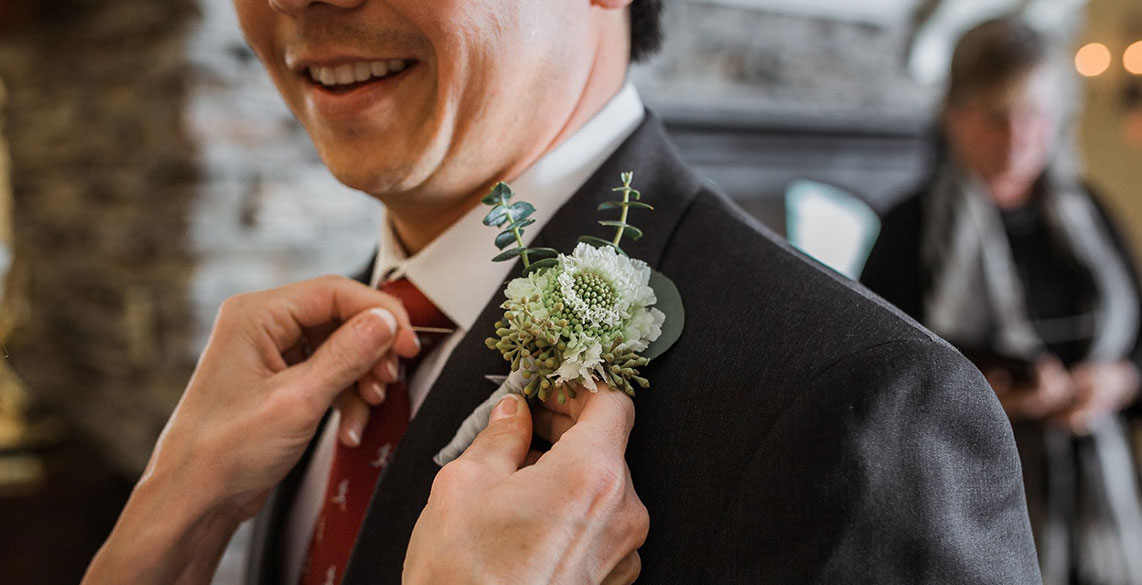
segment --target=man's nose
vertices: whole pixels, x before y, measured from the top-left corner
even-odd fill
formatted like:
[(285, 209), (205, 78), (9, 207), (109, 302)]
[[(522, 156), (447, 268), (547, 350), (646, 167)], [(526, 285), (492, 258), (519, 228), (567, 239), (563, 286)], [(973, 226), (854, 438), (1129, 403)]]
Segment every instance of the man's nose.
[(349, 9), (359, 7), (368, 0), (269, 0), (270, 5), (277, 10), (284, 13), (292, 15), (300, 15), (308, 9), (321, 5), (326, 5), (330, 7)]

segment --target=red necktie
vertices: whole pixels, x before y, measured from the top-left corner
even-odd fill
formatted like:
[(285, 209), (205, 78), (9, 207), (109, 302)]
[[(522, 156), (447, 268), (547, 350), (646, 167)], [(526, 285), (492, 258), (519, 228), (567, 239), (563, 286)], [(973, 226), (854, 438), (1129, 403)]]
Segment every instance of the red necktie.
[[(416, 359), (405, 364), (405, 374), (400, 382), (390, 384), (386, 391), (386, 400), (372, 411), (359, 447), (348, 448), (337, 442), (324, 500), (311, 542), (308, 557), (302, 572), (301, 585), (338, 585), (342, 580), (349, 557), (380, 474), (391, 459), (409, 423), (410, 407), (406, 384), (417, 364)], [(379, 289), (403, 301), (413, 326), (447, 329), (454, 327), (453, 323), (408, 280), (403, 278), (384, 285)], [(420, 333), (423, 357), (432, 343), (439, 341), (445, 335)]]

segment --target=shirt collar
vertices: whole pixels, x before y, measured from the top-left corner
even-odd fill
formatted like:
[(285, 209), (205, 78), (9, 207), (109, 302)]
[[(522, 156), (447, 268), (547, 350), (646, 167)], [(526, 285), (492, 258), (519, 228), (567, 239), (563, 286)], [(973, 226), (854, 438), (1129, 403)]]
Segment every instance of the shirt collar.
[[(491, 297), (499, 293), (515, 262), (490, 262), (497, 251), (492, 241), (497, 232), (481, 223), (488, 210), (485, 205), (478, 205), (415, 255), (407, 257), (383, 211), (377, 257), (371, 282), (375, 287), (383, 280), (406, 277), (461, 329), (469, 330)], [(537, 221), (526, 230), (524, 240), (529, 244), (554, 214), (633, 132), (646, 116), (643, 102), (634, 86), (628, 82), (601, 111), (573, 135), (548, 153), (512, 182), (512, 187), (520, 199), (533, 204), (537, 210), (533, 217)]]

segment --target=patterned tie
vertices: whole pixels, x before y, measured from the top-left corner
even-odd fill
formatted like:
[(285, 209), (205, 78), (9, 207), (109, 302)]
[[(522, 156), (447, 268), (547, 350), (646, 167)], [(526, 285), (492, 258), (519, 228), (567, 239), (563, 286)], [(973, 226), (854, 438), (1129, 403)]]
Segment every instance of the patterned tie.
[[(365, 513), (380, 475), (392, 457), (409, 423), (410, 407), (406, 383), (418, 363), (416, 358), (405, 364), (405, 373), (401, 381), (388, 385), (385, 403), (373, 408), (359, 447), (346, 449), (339, 441), (336, 445), (323, 505), (312, 538), (307, 560), (302, 572), (301, 585), (338, 585), (341, 581), (354, 543), (363, 521)], [(380, 290), (396, 297), (403, 302), (413, 326), (449, 330), (455, 325), (406, 278), (383, 284)], [(446, 334), (442, 332), (418, 333), (422, 346), (421, 356), (426, 355), (432, 344), (440, 341)]]

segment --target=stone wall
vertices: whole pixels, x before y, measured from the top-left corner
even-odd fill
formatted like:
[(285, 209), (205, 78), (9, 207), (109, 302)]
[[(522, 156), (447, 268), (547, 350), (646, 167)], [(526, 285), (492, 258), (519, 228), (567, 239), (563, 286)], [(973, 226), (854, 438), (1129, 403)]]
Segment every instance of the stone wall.
[(632, 76), (649, 102), (668, 108), (704, 108), (742, 110), (776, 116), (788, 115), (798, 118), (860, 119), (908, 120), (926, 116), (936, 96), (934, 88), (914, 82), (907, 73), (908, 43), (911, 31), (908, 21), (876, 23), (821, 18), (691, 0), (665, 0), (664, 9), (666, 39), (662, 53), (647, 64), (636, 68)]
[(191, 323), (186, 291), (194, 267), (192, 255), (181, 245), (188, 228), (189, 209), (196, 192), (195, 149), (180, 120), (188, 86), (184, 38), (196, 10), (192, 0), (73, 0), (37, 5), (33, 17), (0, 38), (0, 75), (8, 89), (5, 127), (11, 151), (14, 261), (8, 282), (4, 319), (15, 320), (15, 329), (5, 340), (13, 365), (39, 401), (65, 415), (84, 435), (92, 435), (126, 468), (141, 469), (154, 438), (178, 397), (193, 363), (188, 357)]
[(217, 306), (229, 295), (328, 273), (351, 273), (367, 261), (377, 234), (377, 203), (338, 184), (320, 164), (303, 131), (286, 110), (259, 65), (242, 43), (229, 0), (181, 0), (156, 4), (137, 0), (72, 0), (63, 5), (37, 7), (31, 20), (0, 38), (0, 77), (8, 85), (7, 133), (12, 149), (12, 182), (15, 206), (14, 261), (3, 317), (18, 324), (6, 342), (14, 365), (40, 403), (62, 413), (130, 471), (140, 471), (206, 340)]

